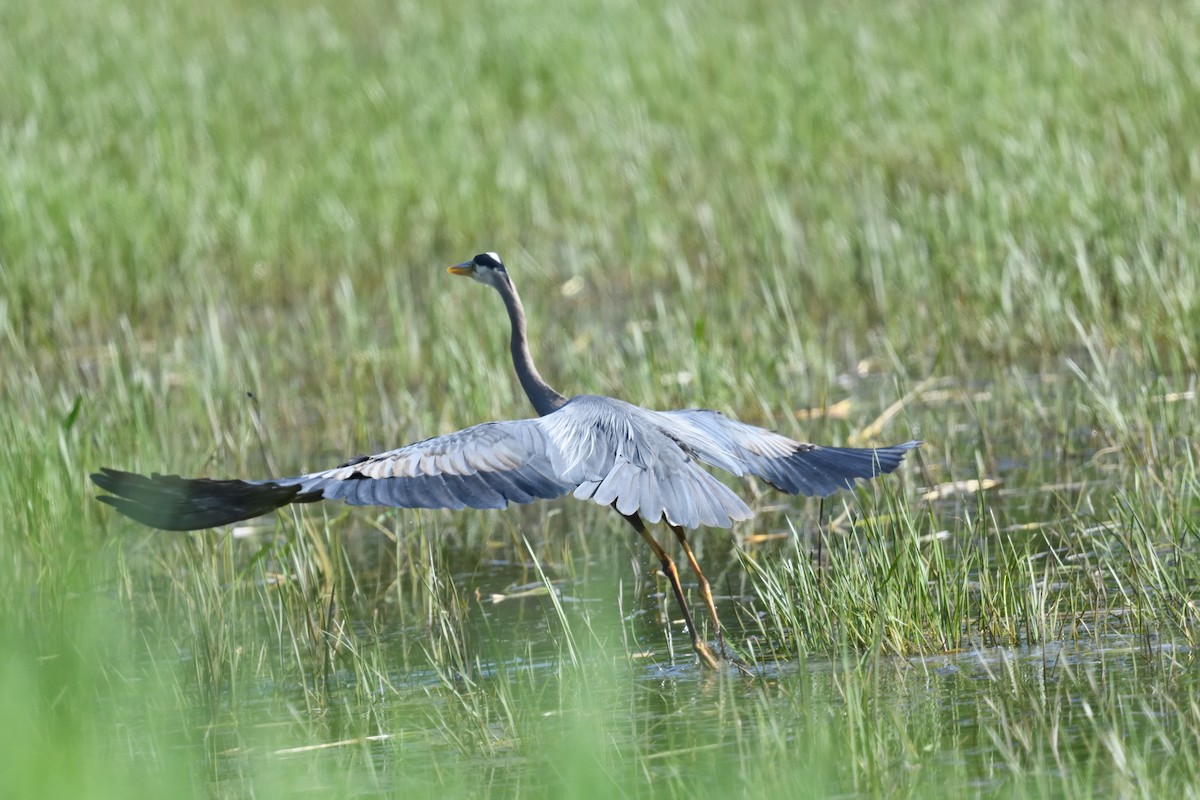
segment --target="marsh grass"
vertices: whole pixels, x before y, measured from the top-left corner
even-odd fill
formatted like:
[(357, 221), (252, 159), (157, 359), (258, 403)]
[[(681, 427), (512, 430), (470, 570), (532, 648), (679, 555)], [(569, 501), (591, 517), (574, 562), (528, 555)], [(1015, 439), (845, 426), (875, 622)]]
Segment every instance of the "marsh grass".
[[(1194, 658), (1200, 566), (1196, 410), (1200, 354), (1198, 13), (1194, 5), (1156, 1), (1123, 8), (1062, 3), (544, 4), (232, 3), (146, 5), (51, 0), (0, 9), (0, 404), (0, 797), (516, 795), (520, 796), (1195, 796), (1200, 790), (1200, 706)], [(567, 501), (487, 514), (312, 507), (221, 531), (182, 536), (143, 531), (94, 502), (85, 475), (100, 466), (226, 476), (292, 473), (524, 410), (495, 297), (438, 269), (489, 247), (502, 251), (529, 307), (541, 370), (566, 390), (610, 393), (653, 407), (709, 406), (815, 442), (927, 441), (898, 474), (819, 504), (739, 485), (759, 513), (752, 525), (692, 537), (753, 679), (698, 672), (665, 586), (616, 515)]]

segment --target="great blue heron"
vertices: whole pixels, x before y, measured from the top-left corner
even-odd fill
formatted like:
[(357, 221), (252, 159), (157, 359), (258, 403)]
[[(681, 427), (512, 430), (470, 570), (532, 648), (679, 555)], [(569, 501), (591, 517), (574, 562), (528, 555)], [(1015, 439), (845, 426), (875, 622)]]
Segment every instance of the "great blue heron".
[(171, 475), (144, 476), (105, 468), (90, 477), (107, 495), (98, 499), (139, 522), (164, 530), (198, 530), (256, 517), (293, 503), (338, 499), (354, 505), (381, 505), (407, 508), (490, 509), (568, 494), (616, 509), (642, 537), (660, 562), (684, 617), (694, 650), (706, 666), (717, 668), (722, 661), (700, 637), (684, 595), (675, 563), (644, 525), (664, 520), (677, 538), (695, 575), (722, 652), (723, 638), (710, 587), (687, 541), (684, 529), (702, 526), (727, 528), (754, 515), (738, 495), (699, 466), (700, 462), (740, 476), (755, 475), (780, 491), (820, 497), (894, 469), (917, 441), (875, 449), (833, 448), (799, 442), (705, 409), (652, 411), (609, 397), (586, 395), (567, 398), (549, 386), (536, 369), (528, 348), (525, 313), (513, 283), (498, 255), (488, 251), (448, 270), (494, 288), (504, 301), (511, 323), (511, 353), (517, 375), (539, 418), (485, 423), (379, 454), (355, 458), (334, 468), (293, 477), (258, 480), (187, 479)]

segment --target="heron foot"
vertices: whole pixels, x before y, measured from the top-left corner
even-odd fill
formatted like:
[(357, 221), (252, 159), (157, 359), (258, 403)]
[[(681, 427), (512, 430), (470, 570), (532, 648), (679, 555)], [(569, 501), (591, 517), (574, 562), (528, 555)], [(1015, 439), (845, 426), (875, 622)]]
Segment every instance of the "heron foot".
[(732, 667), (747, 676), (753, 675), (749, 665), (726, 646), (722, 640), (716, 648), (698, 638), (693, 641), (693, 647), (703, 665), (709, 669), (718, 670), (728, 667)]
[(693, 643), (693, 647), (701, 662), (704, 666), (717, 671), (723, 667), (725, 662), (710, 648), (708, 644), (697, 639)]

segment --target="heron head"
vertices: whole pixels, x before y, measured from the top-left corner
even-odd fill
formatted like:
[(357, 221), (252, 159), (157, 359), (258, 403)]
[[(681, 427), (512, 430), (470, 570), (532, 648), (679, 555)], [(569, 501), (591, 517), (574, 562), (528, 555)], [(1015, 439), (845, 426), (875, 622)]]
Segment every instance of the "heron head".
[(477, 255), (471, 260), (449, 267), (448, 271), (452, 274), (470, 277), (479, 282), (498, 288), (499, 282), (507, 277), (505, 268), (498, 254), (490, 251)]

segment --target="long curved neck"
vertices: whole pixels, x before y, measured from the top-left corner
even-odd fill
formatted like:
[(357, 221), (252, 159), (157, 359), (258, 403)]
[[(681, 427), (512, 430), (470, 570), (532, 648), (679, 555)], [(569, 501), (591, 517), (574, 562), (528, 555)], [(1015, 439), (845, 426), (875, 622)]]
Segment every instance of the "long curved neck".
[(542, 377), (533, 362), (528, 345), (524, 310), (515, 288), (510, 279), (500, 281), (498, 289), (508, 312), (511, 324), (511, 337), (510, 346), (515, 370), (525, 392), (538, 414), (543, 416), (557, 410), (565, 404), (566, 398), (553, 389)]

